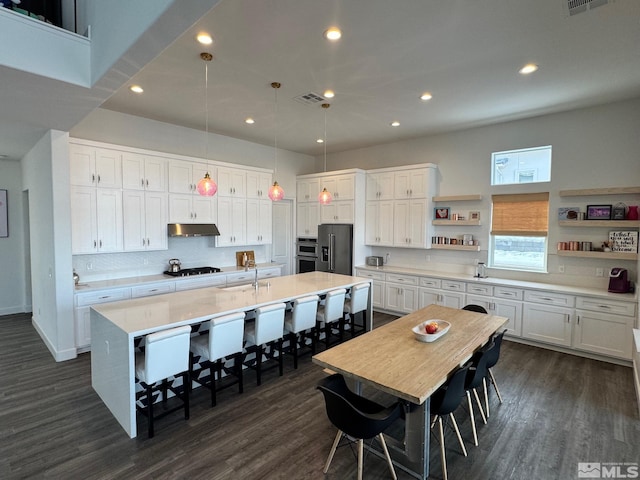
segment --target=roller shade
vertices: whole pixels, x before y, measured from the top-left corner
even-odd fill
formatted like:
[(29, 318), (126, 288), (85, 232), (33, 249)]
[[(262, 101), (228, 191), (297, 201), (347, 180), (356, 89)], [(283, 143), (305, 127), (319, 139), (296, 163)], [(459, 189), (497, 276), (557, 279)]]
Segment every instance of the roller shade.
[(492, 212), (491, 235), (514, 236), (547, 236), (548, 230), (548, 192), (542, 193), (492, 195)]

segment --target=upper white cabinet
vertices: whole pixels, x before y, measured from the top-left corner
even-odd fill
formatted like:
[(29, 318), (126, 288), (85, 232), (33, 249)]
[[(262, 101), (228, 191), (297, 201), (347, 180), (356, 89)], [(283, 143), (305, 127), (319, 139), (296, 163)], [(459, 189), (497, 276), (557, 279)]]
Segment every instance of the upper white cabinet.
[(167, 225), (168, 221), (167, 194), (163, 192), (147, 192), (132, 190), (124, 190), (123, 195), (123, 251), (164, 250), (168, 249)]
[(393, 226), (394, 246), (412, 248), (427, 248), (427, 231), (429, 223), (427, 220), (427, 203), (421, 200), (394, 201), (394, 221)]
[(298, 203), (305, 202), (318, 202), (318, 196), (321, 190), (320, 184), (320, 180), (317, 176), (312, 178), (303, 178), (297, 179), (297, 199)]
[(366, 237), (365, 241), (367, 245), (386, 246), (393, 246), (393, 228), (390, 227), (394, 224), (393, 210), (394, 201), (373, 201), (366, 203), (365, 218), (366, 218), (365, 233)]
[(268, 199), (266, 200), (260, 200), (251, 198), (246, 200), (246, 240), (247, 244), (251, 245), (272, 244), (272, 201)]
[(169, 194), (169, 223), (215, 223), (216, 219), (216, 215), (217, 197), (211, 197), (187, 194)]
[(218, 195), (228, 197), (239, 197), (246, 198), (247, 195), (246, 190), (247, 178), (245, 170), (241, 170), (234, 168), (229, 168), (219, 167), (217, 172)]
[(320, 206), (317, 201), (313, 202), (297, 203), (297, 237), (317, 237), (318, 233), (318, 226), (320, 222)]
[(72, 254), (82, 254), (101, 253), (122, 251), (123, 243), (122, 204), (122, 191), (117, 189), (72, 186), (70, 192), (71, 204)]
[(173, 159), (169, 161), (168, 172), (168, 179), (169, 193), (193, 194), (197, 192), (196, 188), (199, 181), (204, 177), (206, 173), (209, 173), (212, 179), (218, 183), (218, 191), (220, 188), (219, 183), (216, 179), (216, 173), (215, 168), (205, 163), (191, 162)]
[(100, 187), (105, 188), (122, 188), (122, 155), (120, 151), (111, 150), (85, 145), (69, 143), (70, 159), (70, 181), (71, 185)]
[(246, 171), (246, 198), (269, 199), (268, 194), (271, 183), (271, 174), (260, 172)]
[(140, 190), (160, 192), (167, 192), (167, 160), (163, 158), (138, 154), (137, 153), (125, 152), (122, 156), (122, 185), (123, 189), (132, 190)]
[(320, 189), (318, 192), (319, 195), (321, 189), (326, 188), (332, 195), (334, 201), (347, 200), (354, 200), (355, 182), (355, 174), (342, 174), (340, 175), (328, 176), (320, 178)]
[(394, 179), (394, 195), (396, 199), (411, 198), (425, 198), (433, 195), (433, 186), (431, 182), (429, 170), (423, 169), (416, 169), (412, 168), (404, 171), (395, 172)]
[(329, 205), (320, 205), (320, 223), (339, 223), (350, 224), (354, 223), (354, 206), (353, 201), (345, 200), (347, 201), (332, 201)]
[(220, 197), (218, 200), (218, 227), (221, 235), (217, 238), (217, 246), (233, 246), (246, 245), (246, 218), (247, 200), (244, 198)]
[(386, 171), (378, 173), (367, 173), (366, 192), (367, 200), (390, 200), (394, 199), (394, 172), (390, 171)]

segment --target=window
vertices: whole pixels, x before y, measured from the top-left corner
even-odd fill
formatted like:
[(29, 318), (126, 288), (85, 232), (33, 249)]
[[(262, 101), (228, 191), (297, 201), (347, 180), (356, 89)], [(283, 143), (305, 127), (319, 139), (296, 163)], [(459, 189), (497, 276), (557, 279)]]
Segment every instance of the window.
[(517, 184), (526, 183), (549, 182), (551, 173), (551, 146), (545, 146), (532, 148), (498, 152), (492, 153), (491, 185)]
[(546, 272), (548, 219), (548, 192), (543, 193), (492, 195), (491, 235), (489, 257), (490, 267), (520, 270)]

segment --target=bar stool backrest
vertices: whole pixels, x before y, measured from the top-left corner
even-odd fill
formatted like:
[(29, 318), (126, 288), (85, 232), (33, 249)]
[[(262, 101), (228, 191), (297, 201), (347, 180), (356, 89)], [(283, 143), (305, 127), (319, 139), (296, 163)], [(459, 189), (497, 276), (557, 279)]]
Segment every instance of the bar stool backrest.
[(279, 303), (256, 308), (255, 331), (255, 344), (260, 345), (268, 343), (279, 339), (283, 337), (284, 325), (284, 317), (286, 305), (283, 303)]
[(327, 292), (325, 300), (324, 311), (324, 322), (328, 323), (342, 318), (346, 293), (346, 289), (338, 289)]
[(189, 325), (165, 330), (147, 335), (145, 341), (145, 357), (144, 378), (139, 379), (149, 385), (177, 374), (189, 370), (189, 351), (191, 328)]
[(361, 283), (355, 285), (351, 288), (350, 299), (348, 303), (348, 313), (354, 314), (366, 310), (368, 305), (369, 288), (370, 284), (368, 283)]
[(294, 300), (291, 320), (292, 324), (292, 331), (296, 333), (310, 329), (315, 327), (316, 323), (316, 317), (319, 299), (318, 295), (310, 295), (303, 297), (297, 298)]
[(231, 314), (222, 316), (210, 320), (209, 336), (209, 352), (211, 360), (222, 359), (235, 353), (242, 352), (243, 348), (244, 329), (245, 315), (243, 311)]

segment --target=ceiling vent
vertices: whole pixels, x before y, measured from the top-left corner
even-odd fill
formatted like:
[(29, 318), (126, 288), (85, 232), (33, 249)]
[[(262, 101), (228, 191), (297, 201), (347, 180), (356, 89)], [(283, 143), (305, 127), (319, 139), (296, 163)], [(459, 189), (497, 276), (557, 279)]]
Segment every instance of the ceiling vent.
[(294, 100), (301, 103), (309, 105), (314, 105), (326, 101), (324, 97), (312, 92), (302, 94), (298, 96), (294, 97)]
[(577, 14), (585, 12), (588, 10), (607, 4), (611, 1), (609, 0), (567, 0), (568, 11), (570, 16)]

